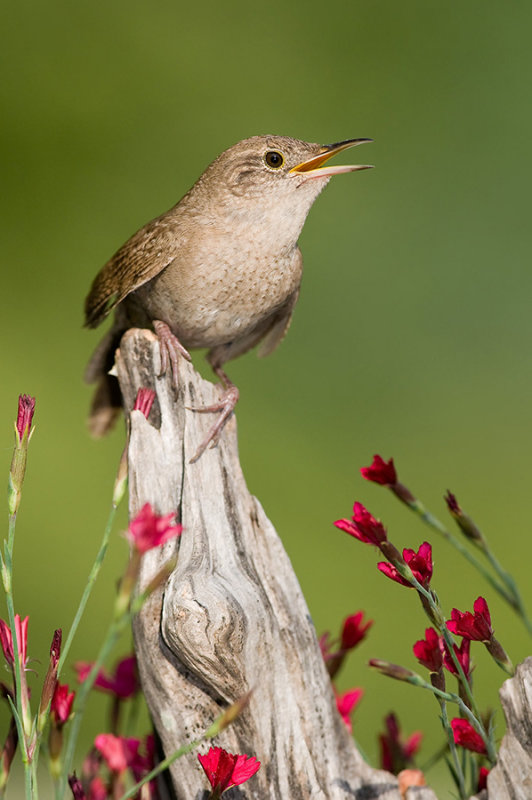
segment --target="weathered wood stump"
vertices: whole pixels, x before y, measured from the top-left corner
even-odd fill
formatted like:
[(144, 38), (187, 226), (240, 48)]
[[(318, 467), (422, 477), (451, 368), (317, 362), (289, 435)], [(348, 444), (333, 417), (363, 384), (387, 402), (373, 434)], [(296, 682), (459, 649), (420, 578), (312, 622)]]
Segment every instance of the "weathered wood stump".
[[(182, 538), (144, 555), (139, 587), (144, 587), (178, 546), (178, 564), (166, 585), (152, 595), (135, 622), (134, 632), (141, 679), (151, 715), (166, 755), (200, 735), (225, 708), (252, 689), (251, 702), (237, 720), (214, 742), (230, 751), (252, 754), (262, 762), (262, 768), (250, 782), (226, 792), (227, 798), (291, 800), (372, 800), (400, 800), (396, 777), (365, 764), (338, 713), (309, 612), (289, 560), (281, 542), (258, 501), (249, 494), (239, 463), (235, 419), (228, 423), (216, 448), (210, 449), (194, 464), (189, 463), (213, 418), (188, 409), (214, 403), (219, 389), (201, 378), (187, 361), (180, 361), (179, 390), (175, 392), (169, 376), (160, 376), (159, 350), (154, 334), (133, 329), (124, 336), (117, 358), (117, 370), (127, 413), (131, 412), (138, 387), (153, 388), (158, 396), (148, 422), (139, 411), (131, 413), (129, 460), (130, 512), (133, 516), (147, 501), (160, 513), (175, 512), (185, 528)], [(178, 800), (206, 798), (206, 782), (195, 754), (178, 760), (171, 769), (173, 790)], [(406, 800), (435, 800), (433, 792), (425, 787), (408, 790)], [(532, 796), (528, 795), (493, 794), (493, 798)]]

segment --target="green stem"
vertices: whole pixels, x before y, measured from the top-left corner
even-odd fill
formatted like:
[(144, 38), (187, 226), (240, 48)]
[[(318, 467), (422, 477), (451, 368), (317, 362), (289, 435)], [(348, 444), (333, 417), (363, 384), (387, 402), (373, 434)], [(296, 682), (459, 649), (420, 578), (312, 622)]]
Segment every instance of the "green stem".
[(133, 615), (130, 611), (112, 622), (97, 658), (88, 676), (79, 689), (75, 703), (75, 713), (68, 737), (64, 754), (62, 775), (58, 782), (56, 796), (57, 800), (63, 797), (66, 787), (67, 778), (70, 773), (81, 723), (90, 691), (101, 667), (117, 642)]
[(460, 711), (469, 721), (476, 731), (481, 737), (486, 747), (488, 758), (493, 766), (497, 758), (495, 749), (490, 737), (486, 732), (481, 722), (458, 695), (440, 690), (425, 681), (419, 680), (419, 676), (416, 677), (415, 685), (419, 686), (433, 692), (436, 696), (448, 702), (452, 702), (458, 705)]
[(494, 577), (478, 559), (463, 545), (461, 541), (452, 535), (443, 524), (431, 513), (427, 510), (421, 501), (415, 500), (407, 504), (410, 509), (416, 513), (424, 522), (435, 530), (441, 535), (475, 567), (492, 587), (515, 609), (516, 608), (514, 595), (509, 593), (503, 584), (496, 580)]
[(532, 635), (532, 622), (529, 618), (525, 609), (523, 601), (520, 592), (514, 579), (502, 566), (485, 541), (484, 546), (478, 545), (482, 552), (483, 552), (493, 568), (506, 585), (514, 598), (513, 607), (521, 618), (529, 633)]
[(128, 800), (132, 797), (140, 790), (143, 785), (152, 780), (169, 767), (175, 761), (179, 758), (187, 754), (196, 748), (204, 741), (212, 738), (220, 732), (220, 727), (219, 722), (226, 714), (222, 714), (214, 722), (199, 738), (183, 746), (162, 761), (152, 770), (118, 799), (121, 800)]
[(30, 732), (25, 730), (29, 722), (28, 717), (29, 709), (24, 709), (22, 694), (22, 671), (20, 662), (19, 647), (15, 621), (13, 589), (13, 555), (16, 521), (16, 513), (9, 515), (8, 538), (5, 546), (3, 567), (4, 577), (4, 585), (10, 630), (11, 630), (13, 654), (13, 669), (15, 680), (15, 695), (16, 707), (12, 707), (19, 734), (19, 739), (24, 770), (25, 788), (27, 800), (32, 800), (32, 773), (28, 750), (28, 736)]
[(14, 719), (17, 727), (18, 736), (21, 746), (22, 758), (24, 766), (24, 772), (25, 794), (26, 800), (32, 800), (32, 777), (31, 770), (27, 761), (27, 754), (23, 726), (17, 710), (10, 696), (8, 694), (7, 698)]
[(59, 679), (60, 673), (69, 652), (86, 606), (102, 565), (107, 549), (117, 510), (117, 505), (113, 504), (109, 513), (104, 533), (97, 556), (91, 569), (88, 580), (66, 640), (62, 650), (58, 666), (57, 678)]
[(460, 795), (460, 800), (466, 800), (467, 795), (465, 787), (465, 777), (459, 760), (455, 742), (453, 732), (448, 719), (446, 702), (441, 698), (437, 698), (440, 705), (442, 726), (443, 726), (448, 742), (448, 746), (453, 763), (455, 772), (458, 782), (458, 787)]

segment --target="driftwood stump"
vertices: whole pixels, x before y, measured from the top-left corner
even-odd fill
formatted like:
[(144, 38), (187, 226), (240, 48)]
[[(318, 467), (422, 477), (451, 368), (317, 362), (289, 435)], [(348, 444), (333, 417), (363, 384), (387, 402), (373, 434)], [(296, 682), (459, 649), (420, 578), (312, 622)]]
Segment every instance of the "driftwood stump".
[[(150, 331), (129, 330), (117, 354), (117, 372), (131, 424), (129, 455), (130, 514), (134, 515), (147, 501), (161, 514), (175, 511), (184, 528), (182, 538), (144, 555), (139, 587), (144, 587), (178, 546), (178, 564), (166, 585), (152, 595), (133, 625), (143, 691), (165, 755), (199, 736), (225, 708), (252, 689), (252, 699), (242, 715), (213, 742), (231, 751), (257, 756), (263, 768), (247, 784), (229, 790), (225, 797), (260, 800), (341, 800), (400, 800), (396, 777), (365, 764), (338, 713), (310, 615), (297, 580), (281, 542), (258, 501), (249, 494), (239, 463), (235, 419), (229, 421), (216, 448), (210, 449), (194, 464), (189, 463), (213, 418), (188, 409), (214, 403), (220, 388), (203, 380), (185, 360), (180, 360), (179, 391), (174, 390), (169, 376), (161, 376), (158, 343)], [(194, 753), (175, 762), (171, 770), (174, 796), (181, 800), (201, 800), (207, 796), (205, 778)], [(140, 412), (131, 412), (138, 387), (153, 388), (158, 396), (148, 422)], [(436, 800), (430, 788), (410, 788), (405, 800)], [(489, 798), (528, 797), (532, 795), (499, 793)]]

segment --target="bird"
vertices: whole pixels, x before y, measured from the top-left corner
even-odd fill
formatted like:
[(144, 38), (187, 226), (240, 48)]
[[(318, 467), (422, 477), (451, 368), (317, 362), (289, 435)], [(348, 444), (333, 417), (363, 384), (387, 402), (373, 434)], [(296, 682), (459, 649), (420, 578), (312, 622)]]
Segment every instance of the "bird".
[(178, 358), (190, 359), (189, 349), (208, 348), (207, 359), (223, 387), (220, 401), (212, 405), (194, 410), (219, 414), (191, 461), (196, 461), (209, 445), (215, 446), (239, 398), (238, 390), (225, 373), (224, 364), (258, 345), (258, 356), (268, 356), (284, 338), (298, 297), (303, 267), (298, 240), (310, 208), (331, 177), (338, 174), (368, 169), (373, 165), (329, 165), (329, 159), (346, 149), (373, 141), (367, 138), (355, 138), (324, 145), (276, 135), (259, 135), (242, 140), (219, 155), (175, 206), (146, 224), (125, 242), (95, 277), (85, 302), (85, 327), (95, 328), (114, 310), (113, 324), (90, 358), (85, 375), (87, 383), (97, 383), (89, 415), (89, 429), (95, 437), (104, 435), (113, 425), (122, 405), (117, 378), (110, 373), (122, 335), (131, 327), (151, 327), (159, 338), (162, 374), (170, 368), (176, 382)]

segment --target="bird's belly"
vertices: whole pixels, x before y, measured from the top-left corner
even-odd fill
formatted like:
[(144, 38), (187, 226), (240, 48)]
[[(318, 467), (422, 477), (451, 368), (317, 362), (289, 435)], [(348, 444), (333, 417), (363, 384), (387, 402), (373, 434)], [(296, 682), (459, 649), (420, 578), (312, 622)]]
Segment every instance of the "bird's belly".
[(214, 269), (208, 269), (198, 264), (194, 270), (171, 265), (155, 279), (139, 289), (136, 293), (150, 319), (161, 319), (167, 323), (186, 348), (212, 347), (239, 339), (261, 328), (285, 303), (298, 287), (301, 279), (301, 258), (298, 250), (294, 250), (290, 257), (276, 258), (263, 262), (246, 259), (246, 269), (236, 269), (234, 264), (217, 262)]

